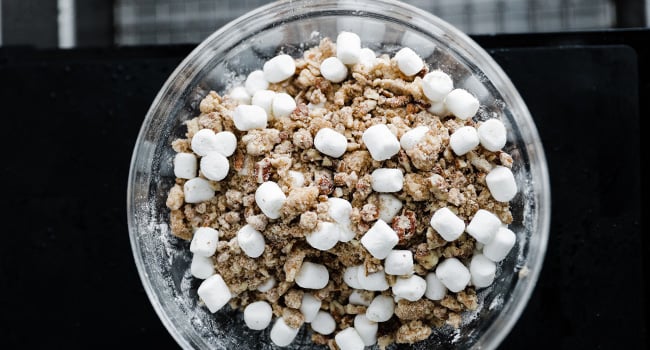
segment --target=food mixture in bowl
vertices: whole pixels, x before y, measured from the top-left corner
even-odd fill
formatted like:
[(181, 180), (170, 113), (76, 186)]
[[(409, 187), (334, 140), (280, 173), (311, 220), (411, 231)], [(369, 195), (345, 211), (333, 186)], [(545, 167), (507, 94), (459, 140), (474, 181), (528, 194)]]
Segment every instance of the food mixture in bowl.
[(223, 96), (211, 91), (200, 103), (200, 115), (188, 121), (186, 137), (173, 141), (175, 183), (167, 197), (172, 234), (191, 241), (191, 274), (204, 280), (197, 290), (202, 303), (213, 313), (227, 305), (241, 310), (247, 327), (258, 331), (270, 326), (270, 340), (278, 346), (289, 346), (302, 326), (313, 329), (312, 342), (346, 350), (377, 344), (382, 348), (394, 343), (414, 343), (428, 338), (434, 327), (459, 326), (463, 312), (477, 308), (476, 290), (493, 284), (498, 264), (515, 245), (515, 234), (506, 227), (513, 221), (508, 202), (518, 193), (510, 155), (502, 150), (507, 141), (506, 128), (499, 119), (474, 120), (480, 103), (470, 92), (454, 88), (453, 79), (441, 70), (430, 71), (425, 63), (411, 48), (403, 47), (392, 56), (361, 47), (358, 35), (342, 31), (334, 42), (327, 37), (298, 59), (281, 53), (247, 76), (244, 86), (236, 86)]

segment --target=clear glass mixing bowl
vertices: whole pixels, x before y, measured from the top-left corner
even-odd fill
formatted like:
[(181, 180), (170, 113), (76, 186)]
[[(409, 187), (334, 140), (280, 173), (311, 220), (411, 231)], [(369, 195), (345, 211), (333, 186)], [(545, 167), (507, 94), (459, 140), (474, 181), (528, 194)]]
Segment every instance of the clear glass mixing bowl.
[[(266, 331), (252, 331), (245, 327), (241, 314), (226, 307), (214, 315), (198, 305), (196, 290), (200, 281), (193, 279), (189, 273), (191, 257), (187, 243), (172, 236), (168, 227), (168, 210), (165, 205), (168, 190), (174, 183), (171, 142), (185, 133), (184, 121), (198, 115), (198, 103), (211, 89), (223, 93), (233, 81), (262, 66), (265, 61), (281, 51), (296, 57), (324, 37), (335, 38), (339, 31), (346, 30), (359, 34), (364, 45), (378, 52), (392, 53), (404, 46), (412, 47), (433, 69), (439, 68), (451, 75), (456, 86), (467, 89), (479, 98), (482, 106), (476, 118), (500, 117), (508, 127), (509, 137), (506, 149), (514, 158), (513, 171), (521, 191), (512, 202), (514, 221), (510, 227), (517, 235), (517, 244), (507, 259), (502, 262), (493, 286), (479, 291), (480, 307), (476, 312), (465, 314), (461, 328), (455, 331), (450, 326), (436, 330), (427, 341), (397, 348), (432, 349), (461, 348), (495, 348), (508, 333), (524, 309), (541, 270), (548, 237), (550, 216), (550, 193), (546, 161), (536, 127), (521, 97), (509, 79), (487, 53), (468, 37), (444, 21), (420, 9), (395, 1), (320, 0), (316, 1), (286, 1), (273, 3), (250, 12), (226, 25), (201, 43), (174, 71), (155, 98), (145, 118), (134, 149), (128, 182), (127, 205), (130, 237), (136, 264), (144, 287), (157, 314), (181, 347), (203, 349), (274, 349)], [(290, 349), (314, 347), (304, 326)]]

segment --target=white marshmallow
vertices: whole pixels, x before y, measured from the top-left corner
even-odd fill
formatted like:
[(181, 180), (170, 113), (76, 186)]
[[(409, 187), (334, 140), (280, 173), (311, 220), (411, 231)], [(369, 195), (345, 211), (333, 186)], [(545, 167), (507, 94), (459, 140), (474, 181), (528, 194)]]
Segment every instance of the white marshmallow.
[(502, 202), (507, 202), (514, 198), (517, 192), (517, 185), (513, 173), (509, 168), (502, 166), (497, 166), (491, 170), (485, 178), (488, 189), (495, 200)]
[(419, 126), (410, 130), (402, 135), (400, 142), (401, 147), (405, 150), (409, 150), (416, 146), (424, 137), (429, 130), (429, 128), (425, 126)]
[(354, 327), (363, 341), (365, 346), (370, 346), (374, 345), (377, 341), (378, 323), (372, 321), (367, 318), (365, 314), (359, 314), (355, 316), (354, 323)]
[(448, 241), (454, 241), (462, 234), (465, 228), (465, 224), (464, 221), (454, 214), (451, 210), (446, 207), (444, 207), (437, 210), (431, 218), (430, 224), (442, 238)]
[(320, 71), (322, 76), (326, 79), (334, 83), (339, 83), (343, 81), (347, 78), (348, 72), (347, 68), (338, 58), (334, 57), (330, 57), (322, 61), (320, 67)]
[(466, 232), (476, 239), (476, 241), (485, 244), (490, 242), (502, 224), (498, 217), (489, 211), (480, 208), (474, 215), (474, 216), (466, 228)]
[(447, 290), (445, 286), (438, 278), (435, 273), (432, 272), (427, 274), (425, 279), (427, 284), (427, 289), (426, 287), (425, 295), (428, 299), (436, 301), (441, 300), (445, 297)]
[(210, 199), (215, 196), (215, 192), (208, 181), (202, 178), (197, 177), (189, 180), (184, 184), (184, 198), (186, 203), (199, 203)]
[(453, 81), (449, 75), (440, 70), (435, 70), (428, 73), (423, 77), (422, 82), (422, 88), (423, 92), (428, 99), (433, 102), (438, 102), (443, 101), (446, 96), (453, 90)]
[(364, 275), (365, 273), (365, 268), (361, 265), (357, 266), (347, 267), (344, 271), (343, 277), (343, 281), (350, 287), (356, 289), (363, 289), (363, 287), (360, 283), (358, 278), (359, 274), (359, 270), (363, 270)]
[(311, 326), (314, 331), (321, 334), (326, 335), (333, 333), (336, 328), (336, 323), (334, 319), (329, 312), (322, 311), (318, 311), (316, 316), (311, 322)]
[(296, 68), (294, 59), (290, 56), (285, 54), (281, 54), (267, 61), (263, 66), (264, 78), (271, 83), (277, 83), (285, 80), (291, 77), (295, 72)]
[(352, 210), (352, 206), (350, 202), (342, 198), (330, 197), (328, 200), (328, 215), (336, 222), (340, 224), (347, 224), (351, 223), (350, 216)]
[(191, 147), (194, 153), (200, 156), (205, 156), (210, 152), (218, 150), (216, 135), (213, 130), (209, 129), (201, 129), (193, 135), (191, 142)]
[(271, 321), (273, 315), (271, 307), (268, 302), (264, 301), (257, 301), (248, 305), (244, 310), (244, 320), (249, 329), (256, 330), (262, 330), (268, 327)]
[(421, 276), (413, 275), (407, 278), (398, 278), (392, 287), (392, 291), (395, 296), (401, 298), (411, 301), (415, 301), (420, 300), (425, 293), (427, 286), (426, 282)]
[(200, 168), (203, 175), (208, 179), (214, 181), (220, 181), (224, 179), (228, 174), (229, 170), (229, 163), (228, 159), (218, 152), (212, 151), (205, 156), (201, 158), (200, 164)]
[(413, 255), (411, 251), (407, 250), (392, 250), (386, 258), (384, 264), (384, 270), (386, 274), (395, 275), (405, 275), (413, 273), (414, 269), (413, 264)]
[(290, 179), (290, 183), (292, 188), (298, 188), (303, 187), (305, 180), (304, 174), (302, 172), (296, 171), (290, 171), (292, 170), (288, 171), (288, 175)]
[(237, 234), (237, 240), (240, 247), (244, 252), (248, 256), (252, 258), (256, 258), (262, 255), (264, 251), (265, 247), (265, 241), (264, 236), (250, 225), (247, 224), (240, 229)]
[(392, 219), (401, 211), (403, 204), (398, 198), (391, 194), (381, 194), (377, 197), (379, 198), (378, 208), (379, 212), (379, 218), (386, 222), (392, 222)]
[(387, 224), (383, 220), (379, 219), (363, 236), (360, 241), (361, 243), (370, 253), (374, 257), (378, 259), (384, 259), (398, 242), (399, 238), (396, 232)]
[(300, 312), (303, 314), (305, 322), (308, 323), (312, 322), (317, 315), (317, 314), (320, 309), (322, 302), (311, 294), (309, 293), (303, 293), (303, 295), (300, 308)]
[(506, 129), (504, 125), (500, 120), (496, 119), (489, 119), (481, 124), (478, 128), (478, 135), (481, 145), (486, 149), (490, 151), (495, 152), (501, 150), (505, 145), (507, 141), (507, 133)]
[(255, 70), (248, 75), (245, 81), (245, 88), (249, 95), (253, 96), (257, 92), (261, 90), (265, 90), (269, 87), (269, 83), (264, 77), (264, 72), (261, 70)]
[(251, 98), (250, 94), (249, 94), (245, 88), (241, 86), (237, 86), (232, 89), (228, 94), (230, 98), (238, 102), (238, 104), (243, 104), (245, 105), (250, 104)]
[[(358, 305), (369, 306), (373, 298), (371, 294), (362, 293), (361, 291), (355, 289), (350, 295), (349, 298), (349, 303), (354, 305)], [(372, 297), (368, 298), (367, 299), (367, 295), (369, 295)]]
[(278, 346), (283, 347), (287, 346), (293, 342), (299, 331), (299, 329), (289, 327), (281, 316), (275, 322), (270, 332), (270, 338), (273, 343)]
[(301, 267), (297, 274), (296, 273), (295, 281), (297, 285), (303, 288), (312, 289), (322, 289), (328, 284), (329, 280), (329, 274), (327, 269), (324, 265), (308, 262), (303, 262)]
[(450, 146), (456, 155), (463, 155), (477, 147), (479, 145), (479, 141), (478, 134), (475, 128), (471, 126), (463, 126), (455, 131), (450, 137), (449, 142)]
[(280, 210), (286, 200), (286, 196), (276, 182), (266, 181), (258, 187), (255, 193), (255, 200), (257, 205), (266, 216), (271, 219), (276, 219), (280, 217)]
[(364, 343), (362, 339), (359, 334), (354, 327), (349, 327), (336, 334), (335, 339), (336, 344), (340, 350), (364, 350)]
[(386, 275), (384, 271), (380, 271), (376, 272), (366, 275), (365, 269), (362, 265), (361, 268), (357, 270), (358, 276), (358, 281), (362, 289), (370, 291), (384, 291), (389, 289), (388, 283), (386, 279)]
[(362, 135), (362, 139), (366, 147), (374, 160), (380, 161), (389, 159), (400, 151), (400, 144), (396, 137), (385, 124), (376, 124), (366, 129)]
[(214, 265), (212, 260), (210, 257), (206, 257), (199, 255), (194, 254), (192, 260), (190, 270), (191, 274), (196, 278), (201, 279), (206, 279), (215, 274)]
[(501, 227), (497, 232), (494, 237), (490, 243), (484, 245), (483, 250), (483, 255), (489, 259), (493, 261), (498, 262), (504, 259), (508, 254), (513, 247), (516, 241), (516, 236), (509, 228)]
[(384, 193), (401, 191), (403, 187), (404, 177), (400, 169), (396, 169), (380, 168), (374, 170), (371, 174), (372, 185), (372, 189), (377, 192), (382, 192)]
[(246, 131), (254, 129), (262, 129), (266, 128), (267, 124), (267, 115), (265, 111), (262, 107), (254, 105), (239, 105), (234, 110), (232, 118), (236, 128), (241, 131)]
[(374, 51), (368, 48), (362, 48), (360, 52), (359, 59), (359, 63), (364, 66), (371, 68), (375, 66), (376, 64), (376, 55)]
[(199, 297), (204, 303), (211, 313), (215, 313), (228, 303), (231, 299), (232, 295), (227, 285), (220, 274), (215, 274), (202, 282), (197, 291)]
[(354, 64), (359, 61), (359, 57), (361, 53), (361, 42), (360, 38), (357, 34), (349, 32), (341, 31), (337, 37), (336, 44), (337, 57), (342, 63), (347, 64)]
[(337, 224), (337, 225), (339, 229), (339, 241), (344, 242), (348, 242), (352, 240), (356, 237), (356, 232), (352, 229), (351, 224)]
[(400, 50), (396, 53), (394, 57), (397, 62), (398, 68), (404, 75), (408, 76), (412, 76), (416, 74), (421, 71), (424, 67), (424, 62), (411, 48), (405, 47)]
[(469, 269), (470, 271), (472, 284), (478, 288), (482, 288), (487, 287), (493, 283), (495, 277), (496, 271), (496, 263), (493, 261), (487, 258), (482, 254), (475, 254), (472, 258)]
[(466, 120), (473, 117), (479, 109), (479, 101), (474, 96), (464, 89), (455, 89), (445, 96), (445, 105), (447, 110), (457, 117), (463, 120)]
[(314, 248), (319, 250), (326, 251), (334, 247), (339, 240), (340, 236), (339, 226), (337, 224), (329, 222), (320, 222), (315, 230), (305, 235), (306, 240), (308, 244)]
[(276, 93), (273, 98), (272, 105), (273, 116), (276, 118), (280, 118), (288, 116), (296, 109), (296, 103), (293, 97), (286, 93)]
[(435, 115), (440, 117), (444, 117), (448, 115), (448, 111), (446, 108), (444, 101), (439, 101), (437, 102), (431, 102), (431, 104), (429, 108), (428, 109), (429, 112)]
[(192, 153), (177, 153), (174, 158), (173, 164), (174, 166), (174, 174), (177, 178), (190, 179), (195, 178), (197, 174), (197, 160), (196, 156)]
[(394, 300), (391, 296), (379, 295), (375, 297), (366, 311), (366, 316), (370, 321), (377, 322), (384, 322), (389, 320), (392, 316), (394, 312)]
[(215, 151), (216, 151), (226, 157), (231, 156), (235, 151), (237, 147), (237, 138), (232, 132), (228, 131), (223, 131), (215, 134)]
[(273, 120), (273, 110), (272, 108), (273, 104), (273, 100), (276, 94), (274, 91), (268, 90), (259, 90), (253, 95), (251, 103), (264, 109), (266, 113), (268, 120)]
[(190, 251), (196, 255), (207, 257), (213, 256), (216, 250), (219, 239), (219, 231), (209, 227), (200, 227), (195, 231), (192, 239), (190, 245)]
[(257, 287), (257, 290), (263, 293), (264, 293), (270, 290), (276, 285), (276, 281), (275, 278), (271, 277), (264, 282)]
[(322, 153), (331, 157), (337, 158), (343, 155), (347, 148), (347, 138), (343, 135), (336, 131), (330, 128), (323, 128), (319, 130), (314, 138), (314, 147)]
[(448, 258), (438, 264), (435, 272), (440, 282), (452, 292), (456, 293), (464, 289), (469, 283), (471, 276), (469, 271), (457, 258)]

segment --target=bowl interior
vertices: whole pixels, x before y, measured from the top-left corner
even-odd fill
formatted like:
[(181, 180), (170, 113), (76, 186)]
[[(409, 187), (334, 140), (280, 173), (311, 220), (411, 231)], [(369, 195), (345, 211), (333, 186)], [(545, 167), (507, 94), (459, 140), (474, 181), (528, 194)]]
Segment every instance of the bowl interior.
[[(184, 122), (198, 115), (198, 103), (211, 90), (222, 93), (245, 78), (246, 74), (261, 67), (266, 60), (281, 52), (297, 57), (325, 37), (335, 38), (342, 29), (360, 34), (362, 44), (380, 53), (392, 54), (404, 46), (413, 48), (432, 69), (440, 69), (450, 74), (456, 86), (469, 90), (482, 101), (477, 119), (500, 117), (510, 132), (506, 149), (514, 158), (513, 171), (521, 191), (510, 204), (515, 222), (509, 227), (517, 234), (517, 244), (508, 258), (501, 263), (493, 286), (479, 291), (480, 307), (474, 312), (465, 314), (461, 328), (457, 330), (447, 326), (435, 331), (429, 339), (409, 348), (492, 348), (499, 344), (523, 310), (541, 269), (548, 233), (550, 199), (544, 155), (535, 127), (525, 105), (507, 77), (488, 55), (467, 37), (440, 19), (404, 4), (388, 1), (375, 1), (362, 4), (354, 1), (307, 1), (303, 5), (280, 3), (271, 4), (232, 22), (211, 36), (192, 52), (170, 77), (154, 101), (143, 124), (133, 155), (127, 199), (130, 235), (135, 258), (142, 281), (156, 312), (175, 339), (183, 348), (272, 348), (267, 331), (250, 331), (244, 324), (240, 312), (225, 308), (213, 315), (197, 304), (196, 290), (200, 282), (189, 274), (191, 256), (188, 243), (172, 236), (168, 226), (168, 210), (165, 205), (168, 190), (174, 183), (171, 142), (186, 133)], [(304, 327), (290, 348), (304, 348), (312, 343)]]

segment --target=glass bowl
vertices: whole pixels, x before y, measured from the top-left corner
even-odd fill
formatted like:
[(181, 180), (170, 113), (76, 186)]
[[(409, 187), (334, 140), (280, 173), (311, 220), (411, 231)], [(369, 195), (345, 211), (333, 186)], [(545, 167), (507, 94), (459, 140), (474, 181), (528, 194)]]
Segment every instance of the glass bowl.
[[(508, 77), (483, 49), (456, 28), (423, 10), (395, 1), (318, 0), (276, 2), (254, 10), (224, 26), (201, 43), (174, 71), (155, 98), (145, 118), (134, 149), (128, 182), (127, 205), (130, 238), (137, 268), (148, 297), (164, 325), (182, 348), (215, 349), (253, 348), (260, 349), (274, 348), (268, 337), (268, 331), (251, 331), (244, 325), (241, 313), (226, 307), (214, 315), (198, 305), (197, 288), (200, 281), (192, 278), (189, 272), (191, 257), (187, 242), (173, 237), (168, 226), (169, 214), (165, 204), (168, 191), (174, 183), (171, 142), (187, 132), (183, 122), (198, 115), (198, 103), (211, 90), (223, 93), (230, 85), (281, 51), (296, 57), (324, 37), (334, 38), (341, 29), (360, 34), (363, 45), (381, 53), (392, 53), (404, 46), (412, 47), (433, 69), (439, 68), (451, 75), (456, 86), (470, 90), (482, 103), (475, 120), (499, 116), (510, 133), (506, 149), (514, 158), (513, 169), (520, 191), (510, 203), (514, 221), (509, 227), (517, 234), (517, 243), (507, 259), (500, 263), (496, 279), (491, 287), (479, 290), (479, 310), (464, 314), (461, 327), (457, 330), (448, 326), (435, 330), (429, 339), (411, 346), (400, 345), (396, 348), (434, 349), (457, 348), (495, 348), (508, 333), (524, 309), (541, 270), (548, 237), (550, 216), (550, 191), (546, 163), (541, 142), (527, 107)], [(304, 326), (290, 348), (316, 348)]]

